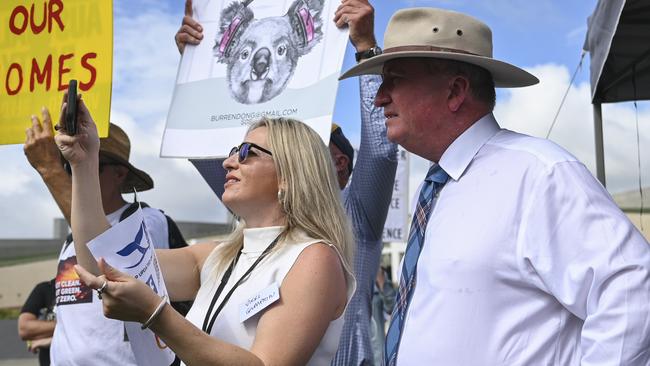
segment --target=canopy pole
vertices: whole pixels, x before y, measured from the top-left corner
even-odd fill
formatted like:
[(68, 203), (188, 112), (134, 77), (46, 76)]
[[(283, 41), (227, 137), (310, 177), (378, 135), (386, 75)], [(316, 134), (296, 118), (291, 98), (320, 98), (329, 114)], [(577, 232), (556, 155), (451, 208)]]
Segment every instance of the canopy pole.
[(605, 188), (606, 186), (604, 158), (603, 131), (602, 122), (602, 112), (601, 103), (593, 103), (594, 125), (595, 148), (596, 166), (597, 178)]

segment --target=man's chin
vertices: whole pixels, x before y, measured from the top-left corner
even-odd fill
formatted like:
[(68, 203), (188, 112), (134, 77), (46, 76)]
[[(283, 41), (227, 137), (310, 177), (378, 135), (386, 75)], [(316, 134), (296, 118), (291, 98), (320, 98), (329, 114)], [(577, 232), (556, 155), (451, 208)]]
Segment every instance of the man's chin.
[(390, 142), (399, 144), (401, 140), (401, 136), (398, 130), (397, 132), (395, 129), (396, 128), (392, 128), (389, 126), (388, 125), (386, 134), (387, 138)]

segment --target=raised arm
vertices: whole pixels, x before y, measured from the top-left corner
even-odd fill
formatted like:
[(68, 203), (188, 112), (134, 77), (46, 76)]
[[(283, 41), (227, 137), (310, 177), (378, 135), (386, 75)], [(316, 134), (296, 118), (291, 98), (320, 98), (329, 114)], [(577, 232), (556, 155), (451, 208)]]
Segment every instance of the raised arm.
[(387, 141), (386, 134), (385, 119), (383, 115), (383, 109), (374, 107), (373, 101), (381, 81), (380, 76), (360, 76), (361, 110), (361, 138), (359, 152), (351, 180), (344, 193), (346, 207), (351, 215), (354, 222), (361, 224), (356, 233), (361, 239), (370, 240), (379, 240), (381, 237), (392, 194), (397, 164), (397, 145)]
[(43, 107), (41, 111), (42, 119), (42, 124), (37, 116), (31, 115), (32, 126), (26, 130), (26, 139), (24, 147), (24, 152), (30, 164), (39, 174), (47, 187), (62, 213), (66, 221), (70, 224), (71, 199), (71, 178), (66, 172), (63, 167), (61, 159), (61, 155), (54, 141), (52, 124), (50, 114), (47, 108)]
[[(103, 210), (99, 177), (99, 139), (96, 126), (81, 96), (79, 96), (77, 117), (78, 129), (78, 134), (74, 136), (67, 135), (62, 128), (55, 137), (56, 143), (64, 157), (70, 164), (72, 171), (72, 188), (71, 223), (76, 254), (78, 263), (93, 273), (99, 273), (96, 261), (87, 247), (87, 243), (110, 227)], [(59, 126), (64, 126), (67, 93), (65, 93), (61, 111)]]
[[(361, 139), (359, 152), (351, 180), (344, 193), (346, 207), (357, 227), (356, 234), (360, 239), (376, 241), (380, 239), (391, 199), (394, 179), (397, 163), (397, 145), (387, 141), (385, 119), (382, 108), (374, 107), (374, 99), (381, 82), (381, 77), (374, 75), (360, 76)], [(374, 35), (374, 10), (367, 0), (344, 0), (336, 11), (335, 22), (340, 28), (346, 24), (350, 27), (350, 39), (357, 52), (365, 51), (377, 45)]]

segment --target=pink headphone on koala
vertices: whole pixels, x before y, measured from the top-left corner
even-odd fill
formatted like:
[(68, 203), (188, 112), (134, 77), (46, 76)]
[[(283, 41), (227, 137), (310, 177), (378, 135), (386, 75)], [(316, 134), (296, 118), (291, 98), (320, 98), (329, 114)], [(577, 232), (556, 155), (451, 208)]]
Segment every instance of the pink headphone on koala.
[(297, 30), (301, 37), (302, 42), (301, 46), (303, 47), (307, 45), (308, 43), (314, 39), (314, 22), (308, 7), (304, 0), (300, 0), (300, 1), (294, 9), (293, 14), (289, 14), (292, 24), (295, 30)]
[[(291, 13), (288, 14), (293, 27), (300, 36), (302, 42), (301, 47), (305, 47), (308, 43), (314, 39), (314, 22), (308, 7), (304, 0), (300, 0), (296, 5)], [(243, 13), (243, 9), (247, 7), (253, 0), (242, 0), (243, 8), (238, 11), (234, 17), (218, 43), (218, 52), (223, 57), (229, 57), (231, 49), (233, 46), (235, 37), (240, 30), (241, 25), (244, 19)]]

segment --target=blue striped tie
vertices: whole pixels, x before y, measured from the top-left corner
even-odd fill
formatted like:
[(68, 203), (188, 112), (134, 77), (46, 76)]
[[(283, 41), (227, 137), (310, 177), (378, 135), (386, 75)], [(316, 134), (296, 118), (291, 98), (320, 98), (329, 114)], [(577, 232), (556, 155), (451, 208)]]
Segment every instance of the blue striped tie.
[(406, 313), (416, 284), (416, 272), (418, 259), (423, 245), (425, 232), (435, 195), (447, 181), (449, 177), (445, 171), (436, 163), (429, 170), (421, 190), (410, 230), (408, 242), (404, 257), (400, 282), (395, 305), (386, 338), (384, 358), (384, 365), (395, 366)]

